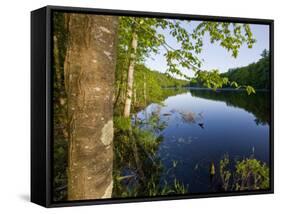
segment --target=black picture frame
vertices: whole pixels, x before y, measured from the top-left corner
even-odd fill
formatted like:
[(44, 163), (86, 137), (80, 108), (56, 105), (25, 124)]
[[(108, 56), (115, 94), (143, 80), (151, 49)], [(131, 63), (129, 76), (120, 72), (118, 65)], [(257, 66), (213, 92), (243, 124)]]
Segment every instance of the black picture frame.
[[(54, 207), (103, 204), (152, 201), (199, 198), (218, 197), (249, 195), (274, 193), (274, 21), (267, 19), (260, 19), (229, 17), (194, 15), (136, 11), (115, 10), (72, 7), (52, 6), (47, 6), (31, 12), (31, 201), (45, 207)], [(270, 31), (270, 126), (270, 190), (228, 192), (219, 193), (195, 194), (172, 196), (137, 198), (103, 199), (95, 200), (54, 202), (52, 199), (52, 109), (52, 78), (51, 74), (52, 60), (52, 13), (55, 11), (94, 14), (122, 16), (137, 16), (165, 18), (201, 20), (212, 21), (237, 22), (256, 24), (264, 24), (269, 25)]]

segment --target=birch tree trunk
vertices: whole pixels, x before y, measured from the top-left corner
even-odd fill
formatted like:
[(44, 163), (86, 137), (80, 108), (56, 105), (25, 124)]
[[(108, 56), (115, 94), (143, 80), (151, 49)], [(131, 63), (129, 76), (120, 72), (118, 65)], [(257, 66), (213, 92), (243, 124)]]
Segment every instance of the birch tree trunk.
[(129, 117), (130, 115), (132, 98), (133, 90), (134, 71), (136, 58), (137, 47), (138, 41), (138, 37), (135, 31), (133, 29), (132, 35), (131, 48), (131, 52), (129, 64), (128, 73), (127, 87), (125, 101), (124, 113), (124, 117)]
[(112, 144), (113, 136), (113, 101), (114, 81), (116, 58), (116, 50), (118, 18), (109, 16), (78, 14), (65, 14), (67, 22), (68, 36), (68, 42), (64, 67), (65, 85), (67, 96), (67, 107), (69, 138), (68, 185), (68, 200), (82, 200), (89, 199), (110, 198), (112, 193), (113, 179), (112, 180), (113, 148)]

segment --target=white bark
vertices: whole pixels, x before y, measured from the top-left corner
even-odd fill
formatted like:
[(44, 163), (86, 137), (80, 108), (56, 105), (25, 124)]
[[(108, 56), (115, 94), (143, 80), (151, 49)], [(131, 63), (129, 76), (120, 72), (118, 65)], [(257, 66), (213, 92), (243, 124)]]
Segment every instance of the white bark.
[(137, 40), (138, 40), (136, 32), (133, 31), (132, 35), (131, 50), (130, 60), (129, 64), (128, 73), (127, 87), (125, 101), (124, 113), (124, 117), (129, 117), (130, 115), (132, 98), (133, 90), (134, 71), (135, 64), (136, 58), (137, 44)]

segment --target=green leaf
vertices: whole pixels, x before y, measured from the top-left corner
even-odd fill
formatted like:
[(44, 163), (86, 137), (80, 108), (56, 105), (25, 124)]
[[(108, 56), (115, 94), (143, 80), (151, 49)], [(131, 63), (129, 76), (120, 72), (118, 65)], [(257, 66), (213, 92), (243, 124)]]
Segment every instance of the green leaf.
[(233, 87), (238, 88), (238, 86), (237, 82), (233, 81), (231, 82), (231, 86), (235, 86)]
[(253, 93), (255, 94), (256, 93), (254, 88), (253, 87), (248, 85), (247, 87), (246, 85), (246, 90), (248, 94), (249, 95)]

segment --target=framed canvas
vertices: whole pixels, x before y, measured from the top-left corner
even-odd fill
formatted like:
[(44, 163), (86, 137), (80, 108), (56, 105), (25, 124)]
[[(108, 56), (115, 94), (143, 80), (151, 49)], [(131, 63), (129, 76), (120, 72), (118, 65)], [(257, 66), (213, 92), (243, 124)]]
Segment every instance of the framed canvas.
[(46, 207), (149, 201), (273, 193), (273, 48), (273, 20), (162, 13), (83, 8), (48, 6), (31, 12), (31, 201)]

